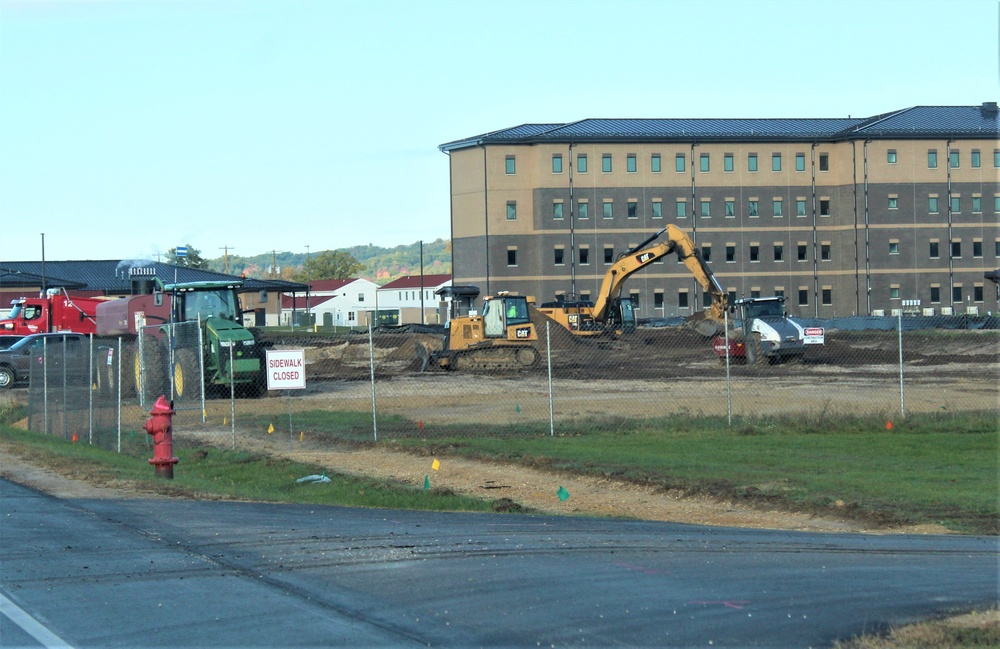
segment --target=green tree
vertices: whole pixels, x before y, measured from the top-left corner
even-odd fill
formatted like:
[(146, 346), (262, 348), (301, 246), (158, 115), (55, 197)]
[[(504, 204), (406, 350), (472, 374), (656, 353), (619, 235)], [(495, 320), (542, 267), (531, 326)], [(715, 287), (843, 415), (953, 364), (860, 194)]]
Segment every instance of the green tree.
[(304, 263), (302, 271), (293, 276), (294, 281), (303, 282), (330, 279), (346, 279), (359, 272), (365, 270), (365, 266), (359, 262), (350, 254), (344, 251), (338, 250), (334, 251), (324, 251), (310, 258)]
[(187, 243), (187, 255), (184, 257), (177, 257), (176, 248), (172, 248), (167, 251), (166, 255), (168, 263), (183, 267), (210, 270), (209, 261), (201, 257), (200, 251)]

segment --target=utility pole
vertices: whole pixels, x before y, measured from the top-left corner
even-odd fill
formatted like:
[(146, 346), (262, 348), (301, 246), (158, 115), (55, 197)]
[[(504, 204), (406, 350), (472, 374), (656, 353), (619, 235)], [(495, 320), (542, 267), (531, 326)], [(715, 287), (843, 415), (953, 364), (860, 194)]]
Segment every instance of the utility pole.
[(273, 280), (277, 274), (276, 259), (276, 250), (272, 249), (272, 263), (270, 275)]
[(228, 246), (224, 246), (219, 248), (224, 250), (225, 268), (225, 273), (229, 275), (229, 264), (228, 253), (230, 249), (235, 249), (235, 247)]

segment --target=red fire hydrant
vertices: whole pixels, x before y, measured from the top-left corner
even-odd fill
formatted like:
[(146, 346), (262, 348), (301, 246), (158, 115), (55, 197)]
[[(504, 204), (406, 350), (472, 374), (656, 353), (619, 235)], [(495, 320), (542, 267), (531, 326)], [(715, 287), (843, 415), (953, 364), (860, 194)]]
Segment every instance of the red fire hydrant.
[(175, 412), (170, 406), (165, 396), (160, 396), (150, 412), (151, 417), (142, 425), (147, 433), (153, 436), (154, 452), (154, 457), (147, 461), (155, 467), (155, 474), (159, 477), (167, 479), (173, 479), (173, 465), (178, 462), (178, 458), (172, 456), (172, 417)]

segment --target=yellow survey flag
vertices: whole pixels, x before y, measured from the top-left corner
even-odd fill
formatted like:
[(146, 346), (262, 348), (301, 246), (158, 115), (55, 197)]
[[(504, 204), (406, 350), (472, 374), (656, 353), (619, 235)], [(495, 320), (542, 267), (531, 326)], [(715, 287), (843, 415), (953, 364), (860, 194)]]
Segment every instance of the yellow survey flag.
[(440, 470), (440, 462), (436, 459), (434, 459), (432, 463), (432, 469), (436, 471)]
[(273, 423), (270, 423), (267, 430), (267, 433), (270, 434), (274, 432), (274, 428)]

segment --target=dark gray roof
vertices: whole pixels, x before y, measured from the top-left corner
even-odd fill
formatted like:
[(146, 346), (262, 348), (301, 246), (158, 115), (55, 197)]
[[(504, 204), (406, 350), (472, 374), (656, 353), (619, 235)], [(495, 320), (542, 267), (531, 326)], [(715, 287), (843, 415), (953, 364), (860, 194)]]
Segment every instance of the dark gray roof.
[[(176, 266), (164, 263), (145, 260), (88, 260), (84, 261), (46, 261), (44, 271), (45, 283), (50, 287), (64, 287), (77, 290), (100, 291), (106, 294), (129, 293), (131, 286), (129, 267), (149, 268), (163, 283), (199, 281), (230, 281), (238, 277), (212, 271)], [(40, 286), (43, 270), (41, 262), (0, 262), (0, 288), (15, 287), (15, 280), (21, 281), (20, 286)], [(277, 280), (246, 278), (243, 282), (243, 291), (266, 290), (288, 292), (305, 292), (309, 289), (306, 284)], [(27, 284), (29, 278), (36, 281)]]
[(443, 144), (438, 147), (442, 152), (487, 144), (517, 143), (521, 144), (648, 141), (681, 142), (722, 140), (767, 141), (831, 141), (890, 137), (919, 139), (948, 137), (959, 138), (999, 137), (1000, 129), (995, 102), (987, 102), (982, 106), (920, 106), (866, 118), (828, 118), (718, 119), (706, 118), (684, 119), (627, 119), (621, 118), (589, 119), (563, 124), (525, 124)]

